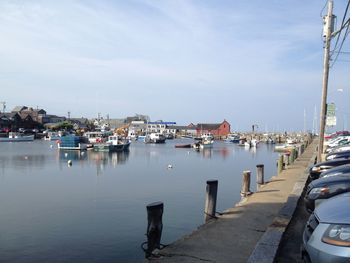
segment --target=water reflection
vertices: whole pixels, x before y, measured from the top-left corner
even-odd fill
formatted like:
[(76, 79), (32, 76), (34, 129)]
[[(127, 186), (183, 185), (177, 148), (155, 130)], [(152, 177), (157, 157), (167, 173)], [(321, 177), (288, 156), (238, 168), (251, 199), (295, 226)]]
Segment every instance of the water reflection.
[(47, 156), (43, 154), (35, 155), (24, 154), (22, 155), (4, 156), (0, 156), (0, 167), (4, 168), (7, 167), (12, 167), (16, 169), (23, 169), (27, 167), (36, 167), (41, 168), (45, 166), (45, 162), (47, 158)]
[(60, 150), (58, 155), (60, 163), (66, 163), (69, 165), (71, 165), (67, 162), (72, 161), (72, 165), (78, 161), (80, 165), (90, 164), (94, 164), (96, 166), (98, 175), (101, 174), (104, 169), (108, 166), (116, 167), (116, 166), (121, 164), (125, 164), (129, 157), (129, 151), (121, 152), (107, 152), (85, 151), (70, 151)]
[(87, 160), (87, 151), (76, 151), (62, 150), (58, 150), (59, 160), (62, 161), (66, 161), (70, 160), (74, 161), (81, 160)]
[(108, 165), (109, 166), (113, 166), (114, 168), (118, 165), (123, 164), (125, 164), (128, 159), (129, 155), (129, 151), (121, 152), (98, 152), (93, 151), (89, 152), (88, 157), (89, 161), (94, 163), (96, 166), (96, 175), (101, 175)]

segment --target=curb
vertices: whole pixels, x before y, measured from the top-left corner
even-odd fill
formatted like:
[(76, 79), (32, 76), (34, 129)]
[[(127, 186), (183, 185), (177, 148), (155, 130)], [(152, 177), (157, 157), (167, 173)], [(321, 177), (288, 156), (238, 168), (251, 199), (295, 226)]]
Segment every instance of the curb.
[[(308, 176), (308, 169), (306, 169), (303, 174), (300, 175), (298, 180), (295, 184), (292, 191), (288, 197), (287, 201), (284, 205), (279, 211), (277, 216), (274, 219), (271, 225), (267, 229), (256, 245), (254, 249), (247, 262), (250, 263), (273, 263), (277, 254), (280, 244), (282, 237), (288, 226), (292, 218), (297, 206), (297, 204), (302, 194), (307, 182)], [(313, 164), (315, 157), (315, 153), (310, 159), (309, 165)]]

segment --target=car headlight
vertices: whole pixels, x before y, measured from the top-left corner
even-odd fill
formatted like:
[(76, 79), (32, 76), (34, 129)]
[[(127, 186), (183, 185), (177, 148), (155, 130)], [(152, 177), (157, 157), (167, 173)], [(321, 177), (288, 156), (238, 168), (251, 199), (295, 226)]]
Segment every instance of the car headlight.
[(318, 172), (322, 170), (321, 169), (318, 165), (318, 167), (314, 166), (316, 167), (312, 167), (312, 171), (314, 172)]
[(350, 247), (350, 225), (337, 225), (331, 224), (327, 229), (322, 238), (322, 242), (333, 245), (338, 246)]
[(328, 189), (330, 188), (326, 186), (324, 187), (313, 188), (310, 192), (309, 195), (323, 195), (328, 194), (330, 189)]

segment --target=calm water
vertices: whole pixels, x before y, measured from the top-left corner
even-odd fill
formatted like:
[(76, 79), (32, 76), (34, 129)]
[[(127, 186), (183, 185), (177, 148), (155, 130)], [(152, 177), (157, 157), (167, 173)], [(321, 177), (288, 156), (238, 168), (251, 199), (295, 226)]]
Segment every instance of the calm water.
[[(219, 179), (217, 211), (222, 211), (234, 205), (240, 200), (241, 176), (243, 170), (252, 170), (252, 181), (255, 182), (255, 165), (261, 163), (265, 164), (265, 175), (266, 179), (275, 174), (277, 155), (269, 145), (261, 144), (255, 151), (216, 141), (214, 148), (203, 152), (197, 152), (192, 149), (177, 149), (173, 146), (178, 143), (191, 143), (185, 140), (169, 140), (161, 146), (135, 142), (131, 145), (129, 153), (112, 154), (89, 151), (84, 153), (59, 151), (53, 142), (42, 141), (0, 144), (0, 262), (142, 262), (144, 256), (140, 246), (146, 239), (145, 235), (147, 224), (146, 205), (156, 201), (164, 201), (163, 230), (162, 243), (167, 244), (190, 232), (203, 222), (206, 180)], [(73, 160), (73, 165), (68, 167), (67, 160)], [(166, 169), (170, 163), (174, 168)]]

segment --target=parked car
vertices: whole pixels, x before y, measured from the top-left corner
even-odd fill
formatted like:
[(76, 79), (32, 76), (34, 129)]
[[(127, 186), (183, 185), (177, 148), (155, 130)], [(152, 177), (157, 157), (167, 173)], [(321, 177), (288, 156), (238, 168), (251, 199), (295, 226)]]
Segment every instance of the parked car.
[(345, 136), (347, 137), (342, 136), (335, 139), (336, 140), (331, 141), (327, 144), (327, 148), (330, 148), (339, 146), (349, 144), (350, 136)]
[(350, 191), (350, 174), (344, 174), (342, 175), (321, 178), (313, 181), (308, 185), (304, 199), (306, 208), (308, 212), (312, 212), (316, 206), (326, 199), (342, 193)]
[(345, 193), (329, 199), (318, 206), (310, 217), (306, 225), (303, 233), (302, 256), (304, 262), (313, 262), (322, 263), (335, 262), (339, 263), (344, 262), (350, 262), (350, 193)]
[(346, 151), (350, 150), (350, 144), (344, 144), (346, 145), (342, 145), (326, 149), (325, 152), (328, 153), (332, 153), (337, 152)]
[(11, 129), (9, 128), (4, 127), (6, 128), (1, 128), (0, 131), (2, 133), (7, 133), (11, 131)]
[(322, 178), (335, 176), (345, 174), (349, 174), (350, 176), (350, 164), (344, 164), (346, 165), (341, 165), (330, 169), (323, 172), (319, 175), (319, 178)]
[(325, 158), (327, 160), (331, 160), (341, 158), (350, 158), (350, 150), (348, 151), (344, 151), (340, 152), (332, 153), (327, 154)]
[(339, 136), (343, 135), (348, 134), (350, 133), (349, 131), (339, 131), (334, 133), (327, 135), (326, 134), (324, 138), (327, 139), (331, 139), (336, 137)]
[(312, 166), (309, 170), (309, 178), (312, 180), (318, 179), (320, 174), (325, 171), (338, 166), (350, 163), (350, 158), (339, 158), (341, 159), (336, 159), (318, 163)]

